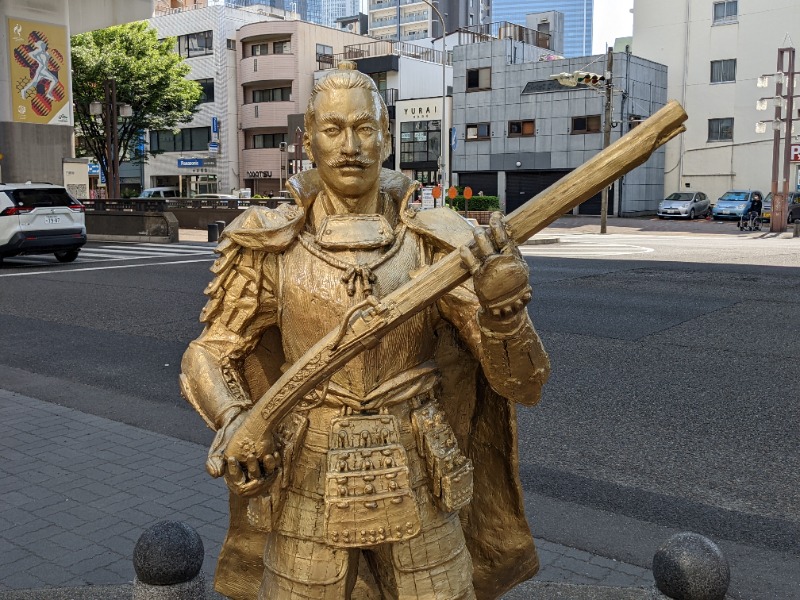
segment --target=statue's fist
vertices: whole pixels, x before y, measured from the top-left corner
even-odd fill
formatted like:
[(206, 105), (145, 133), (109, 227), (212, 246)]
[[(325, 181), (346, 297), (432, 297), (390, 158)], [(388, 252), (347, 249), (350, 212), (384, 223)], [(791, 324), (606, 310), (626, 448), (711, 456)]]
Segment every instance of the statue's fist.
[(522, 311), (531, 298), (531, 289), (529, 283), (529, 270), (514, 241), (508, 237), (501, 213), (496, 212), (491, 215), (489, 228), (477, 227), (474, 232), (475, 242), (471, 247), (463, 246), (460, 251), (462, 261), (472, 274), (475, 290), (484, 313), (489, 319), (506, 320)]

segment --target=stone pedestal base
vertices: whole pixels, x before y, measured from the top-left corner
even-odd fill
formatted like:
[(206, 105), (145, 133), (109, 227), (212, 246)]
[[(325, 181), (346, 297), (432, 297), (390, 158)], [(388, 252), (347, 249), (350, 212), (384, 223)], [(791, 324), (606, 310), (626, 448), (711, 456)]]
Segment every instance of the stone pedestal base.
[(202, 572), (188, 582), (166, 585), (152, 585), (143, 583), (136, 578), (134, 579), (133, 592), (133, 600), (206, 600), (206, 581)]

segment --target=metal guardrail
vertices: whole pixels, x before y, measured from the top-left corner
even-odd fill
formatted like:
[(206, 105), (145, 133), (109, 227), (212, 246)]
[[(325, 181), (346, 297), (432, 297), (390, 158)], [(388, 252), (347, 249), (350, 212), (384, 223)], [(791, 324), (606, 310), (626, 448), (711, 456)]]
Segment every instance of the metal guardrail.
[(227, 199), (204, 199), (182, 198), (158, 199), (133, 199), (81, 199), (80, 201), (88, 212), (112, 211), (135, 212), (165, 212), (175, 208), (206, 209), (242, 209), (251, 206), (261, 206), (269, 208), (276, 208), (280, 203), (288, 201), (275, 198)]
[[(374, 42), (344, 46), (344, 52), (332, 55), (332, 64), (334, 69), (341, 61), (391, 55), (404, 56), (438, 64), (442, 62), (440, 50), (429, 48), (407, 43), (388, 40), (380, 40)], [(452, 65), (452, 51), (447, 51), (447, 65)]]

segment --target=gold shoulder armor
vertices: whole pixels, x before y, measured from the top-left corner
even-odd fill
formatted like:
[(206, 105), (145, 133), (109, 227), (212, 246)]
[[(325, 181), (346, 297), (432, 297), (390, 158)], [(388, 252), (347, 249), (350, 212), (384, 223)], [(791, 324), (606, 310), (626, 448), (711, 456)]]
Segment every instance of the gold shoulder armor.
[(403, 211), (401, 219), (411, 230), (428, 239), (439, 249), (449, 252), (456, 248), (468, 243), (473, 239), (473, 229), (466, 220), (450, 208), (443, 207), (434, 209), (418, 211), (411, 209)]
[(304, 223), (305, 212), (300, 207), (293, 205), (281, 205), (276, 210), (262, 207), (250, 207), (230, 223), (223, 232), (220, 243), (214, 251), (220, 255), (210, 270), (216, 275), (204, 291), (209, 299), (201, 313), (200, 322), (208, 323), (220, 315), (230, 327), (237, 323), (239, 330), (256, 307), (256, 300), (260, 289), (266, 257), (270, 254), (279, 254), (293, 242)]
[(222, 233), (220, 247), (227, 241), (246, 248), (275, 253), (282, 252), (295, 238), (303, 226), (305, 218), (305, 211), (298, 205), (282, 204), (276, 209), (254, 206), (246, 210), (229, 224)]

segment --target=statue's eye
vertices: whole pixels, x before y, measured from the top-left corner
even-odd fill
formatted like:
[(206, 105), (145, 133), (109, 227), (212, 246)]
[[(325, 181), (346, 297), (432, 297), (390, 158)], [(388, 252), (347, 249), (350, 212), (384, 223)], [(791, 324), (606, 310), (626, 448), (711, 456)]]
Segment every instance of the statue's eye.
[(336, 135), (340, 132), (340, 128), (333, 126), (329, 126), (323, 130), (325, 134), (332, 135), (330, 136)]

